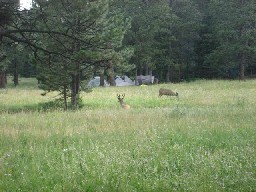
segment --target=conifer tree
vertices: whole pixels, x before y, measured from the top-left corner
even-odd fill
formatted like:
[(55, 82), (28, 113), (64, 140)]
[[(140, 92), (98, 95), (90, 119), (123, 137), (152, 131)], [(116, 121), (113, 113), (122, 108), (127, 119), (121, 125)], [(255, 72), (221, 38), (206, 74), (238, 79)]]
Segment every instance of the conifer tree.
[(45, 33), (39, 36), (39, 42), (45, 46), (48, 51), (37, 55), (41, 62), (37, 64), (40, 72), (39, 79), (41, 83), (41, 87), (48, 91), (59, 91), (65, 103), (65, 109), (68, 105), (67, 102), (70, 97), (70, 104), (73, 109), (78, 108), (80, 99), (79, 96), (81, 84), (81, 81), (89, 68), (94, 68), (107, 67), (111, 68), (110, 63), (115, 63), (119, 55), (118, 55), (116, 51), (122, 44), (122, 39), (126, 30), (129, 25), (129, 20), (125, 20), (121, 14), (116, 14), (110, 13), (109, 1), (104, 0), (90, 1), (79, 1), (81, 0), (67, 1), (62, 0), (56, 1), (57, 0), (51, 1), (39, 1), (35, 10), (41, 13), (41, 19), (40, 24), (45, 31), (53, 29), (66, 35), (52, 34)]

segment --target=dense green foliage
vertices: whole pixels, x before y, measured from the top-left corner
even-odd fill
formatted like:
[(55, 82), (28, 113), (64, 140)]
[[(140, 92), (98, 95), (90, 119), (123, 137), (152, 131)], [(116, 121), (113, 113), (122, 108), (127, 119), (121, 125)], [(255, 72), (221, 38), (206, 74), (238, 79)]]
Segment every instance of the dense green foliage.
[[(54, 95), (48, 97), (40, 97), (40, 92), (34, 79), (21, 79), (20, 87), (8, 87), (8, 91), (1, 92), (0, 103), (0, 191), (253, 191), (256, 187), (256, 135), (255, 80), (237, 82), (233, 81), (207, 81), (203, 80), (187, 83), (146, 86), (97, 88), (89, 94), (82, 94), (86, 108), (76, 111), (63, 112), (62, 110), (48, 111), (39, 111), (40, 103), (51, 99)], [(170, 88), (179, 92), (180, 99), (166, 97), (158, 98), (158, 91), (160, 87)], [(131, 110), (123, 110), (117, 101), (116, 93), (127, 93), (125, 102), (131, 106)]]

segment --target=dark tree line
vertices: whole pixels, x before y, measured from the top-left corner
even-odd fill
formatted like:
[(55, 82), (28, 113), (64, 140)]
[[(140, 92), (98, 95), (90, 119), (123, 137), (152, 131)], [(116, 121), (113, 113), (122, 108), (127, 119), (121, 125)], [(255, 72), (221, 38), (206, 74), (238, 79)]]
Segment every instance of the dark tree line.
[(181, 79), (202, 78), (237, 78), (244, 79), (245, 75), (250, 76), (255, 75), (256, 69), (255, 57), (256, 51), (255, 37), (256, 33), (256, 2), (252, 0), (232, 0), (228, 1), (222, 0), (199, 0), (161, 0), (156, 1), (152, 0), (142, 1), (135, 0), (131, 1), (121, 1), (126, 4), (125, 10), (127, 15), (132, 17), (132, 26), (125, 36), (125, 44), (134, 45), (135, 51), (131, 61), (135, 63), (139, 73), (150, 74), (152, 73), (160, 78), (161, 81), (180, 81)]
[(160, 0), (86, 0), (82, 1), (76, 0), (34, 0), (31, 10), (20, 10), (17, 0), (10, 1), (0, 0), (0, 40), (1, 44), (0, 61), (0, 86), (4, 88), (6, 80), (6, 73), (13, 75), (14, 82), (17, 86), (19, 73), (27, 77), (33, 75), (39, 79), (39, 86), (47, 92), (52, 91), (58, 91), (66, 109), (70, 106), (74, 109), (80, 105), (80, 94), (82, 81), (95, 75), (106, 76), (111, 85), (115, 85), (115, 74), (127, 74), (134, 78), (138, 75), (154, 75), (162, 82), (189, 80), (196, 78), (234, 78), (245, 79), (245, 76), (254, 76), (256, 72), (256, 2), (252, 0)]

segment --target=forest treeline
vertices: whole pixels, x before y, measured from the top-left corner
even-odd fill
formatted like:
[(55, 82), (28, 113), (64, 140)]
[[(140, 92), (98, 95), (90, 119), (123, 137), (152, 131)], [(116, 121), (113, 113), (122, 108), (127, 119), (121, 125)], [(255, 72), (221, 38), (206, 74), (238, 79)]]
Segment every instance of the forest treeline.
[(4, 77), (8, 74), (14, 75), (14, 84), (18, 84), (18, 76), (21, 75), (25, 77), (36, 76), (39, 82), (39, 87), (47, 91), (59, 91), (67, 109), (70, 97), (70, 103), (73, 108), (79, 106), (79, 93), (82, 82), (96, 75), (107, 78), (111, 85), (115, 85), (115, 75), (128, 75), (134, 78), (138, 75), (154, 75), (161, 82), (178, 82), (184, 80), (188, 81), (197, 78), (236, 78), (243, 79), (247, 76), (254, 77), (256, 73), (256, 0), (136, 0), (33, 0), (31, 10), (20, 10), (18, 0), (8, 1), (0, 0), (0, 38), (1, 42), (0, 63), (0, 86), (4, 87)]

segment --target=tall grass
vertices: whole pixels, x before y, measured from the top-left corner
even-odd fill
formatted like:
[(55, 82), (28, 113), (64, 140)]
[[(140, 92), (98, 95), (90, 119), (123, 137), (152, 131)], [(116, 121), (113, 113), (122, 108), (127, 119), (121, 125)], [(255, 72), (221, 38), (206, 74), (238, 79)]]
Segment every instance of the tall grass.
[[(82, 95), (85, 107), (81, 110), (64, 112), (60, 110), (45, 112), (36, 109), (39, 103), (49, 101), (52, 97), (41, 97), (40, 92), (34, 84), (21, 85), (24, 80), (20, 83), (22, 88), (9, 87), (7, 92), (1, 92), (0, 104), (0, 191), (256, 191), (256, 121), (255, 80), (249, 80), (244, 82), (232, 81), (209, 81), (201, 80), (190, 83), (172, 84), (165, 84), (142, 87), (124, 87), (96, 88), (90, 93)], [(180, 99), (164, 97), (158, 99), (158, 91), (160, 87), (170, 88), (179, 92)], [(117, 93), (126, 93), (125, 102), (131, 106), (130, 110), (122, 110), (116, 98)], [(15, 109), (21, 109), (11, 112), (10, 106)], [(29, 82), (34, 82), (30, 78)]]

